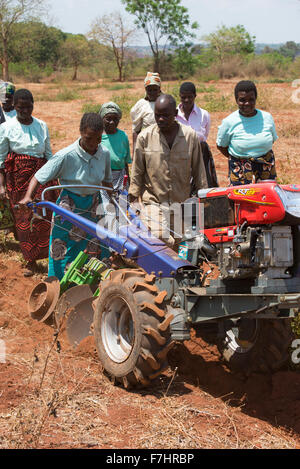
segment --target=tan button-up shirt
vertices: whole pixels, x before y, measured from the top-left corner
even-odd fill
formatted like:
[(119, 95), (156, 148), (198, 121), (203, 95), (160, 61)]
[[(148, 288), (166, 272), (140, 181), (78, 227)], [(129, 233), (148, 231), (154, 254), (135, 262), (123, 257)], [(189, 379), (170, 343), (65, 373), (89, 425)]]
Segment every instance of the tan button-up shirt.
[(182, 202), (190, 197), (191, 185), (191, 177), (193, 180), (193, 184), (196, 190), (208, 187), (200, 143), (195, 131), (187, 126), (179, 124), (179, 129), (171, 149), (170, 148), (164, 136), (160, 131), (158, 125), (154, 124), (142, 131), (139, 135), (137, 139), (133, 163), (131, 173), (131, 181), (129, 190), (129, 194), (136, 197), (142, 196), (142, 200), (145, 204), (156, 203), (167, 203)]
[(130, 114), (132, 121), (132, 128), (133, 132), (139, 133), (143, 129), (151, 125), (155, 124), (154, 109), (155, 105), (155, 101), (151, 102), (144, 98), (142, 98), (131, 108)]

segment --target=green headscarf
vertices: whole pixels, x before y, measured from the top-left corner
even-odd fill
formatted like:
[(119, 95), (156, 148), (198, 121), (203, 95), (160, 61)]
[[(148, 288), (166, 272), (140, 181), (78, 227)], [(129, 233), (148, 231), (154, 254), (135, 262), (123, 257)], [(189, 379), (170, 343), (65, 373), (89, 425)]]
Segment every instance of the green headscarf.
[(106, 115), (112, 113), (118, 114), (120, 120), (122, 116), (122, 112), (120, 108), (116, 103), (112, 102), (107, 102), (102, 105), (100, 110), (99, 113), (102, 119)]

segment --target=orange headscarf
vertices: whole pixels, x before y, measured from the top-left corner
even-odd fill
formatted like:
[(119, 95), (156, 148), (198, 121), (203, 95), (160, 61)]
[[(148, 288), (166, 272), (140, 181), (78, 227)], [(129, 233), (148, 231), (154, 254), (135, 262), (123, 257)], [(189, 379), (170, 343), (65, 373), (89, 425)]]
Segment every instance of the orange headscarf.
[(159, 73), (147, 72), (146, 79), (145, 77), (144, 84), (145, 88), (150, 85), (156, 85), (160, 87), (161, 85), (161, 81)]

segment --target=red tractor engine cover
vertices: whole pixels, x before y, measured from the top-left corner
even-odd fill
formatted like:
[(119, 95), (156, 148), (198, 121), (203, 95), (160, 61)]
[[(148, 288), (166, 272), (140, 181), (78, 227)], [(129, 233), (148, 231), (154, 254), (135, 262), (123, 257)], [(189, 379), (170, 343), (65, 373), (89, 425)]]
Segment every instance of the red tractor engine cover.
[(300, 217), (300, 185), (279, 185), (274, 182), (267, 182), (237, 186), (231, 186), (223, 188), (206, 189), (198, 191), (198, 195), (200, 203), (200, 231), (204, 232), (211, 243), (217, 243), (230, 241), (234, 237), (237, 225), (241, 226), (245, 221), (249, 225), (266, 225), (277, 224), (284, 219), (290, 206), (292, 206), (292, 217)]

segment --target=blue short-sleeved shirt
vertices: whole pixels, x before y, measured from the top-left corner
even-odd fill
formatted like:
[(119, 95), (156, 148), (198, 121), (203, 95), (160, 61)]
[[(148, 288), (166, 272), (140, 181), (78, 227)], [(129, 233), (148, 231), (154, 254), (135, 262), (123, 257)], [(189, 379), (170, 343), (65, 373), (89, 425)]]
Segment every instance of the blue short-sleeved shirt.
[[(92, 156), (79, 145), (80, 137), (76, 142), (58, 152), (41, 168), (37, 172), (35, 176), (40, 184), (44, 184), (50, 180), (58, 178), (61, 185), (72, 185), (76, 184), (89, 185), (102, 185), (103, 182), (110, 183), (112, 182), (111, 168), (109, 151), (100, 145), (96, 153)], [(97, 189), (82, 188), (70, 188), (70, 191), (79, 195), (88, 195), (96, 193)]]
[(33, 117), (33, 122), (29, 125), (21, 124), (16, 117), (14, 117), (0, 125), (0, 168), (3, 168), (6, 157), (11, 151), (17, 154), (25, 154), (39, 158), (44, 158), (49, 159), (52, 155), (48, 128), (45, 122), (39, 119)]
[(4, 116), (6, 121), (9, 121), (7, 120), (14, 118), (12, 117), (16, 117), (17, 114), (15, 109), (12, 110), (7, 112), (3, 110)]
[(264, 111), (258, 110), (255, 116), (249, 117), (242, 116), (237, 110), (224, 119), (218, 129), (217, 141), (217, 145), (223, 147), (228, 147), (229, 154), (235, 157), (242, 158), (256, 158), (264, 155), (270, 151), (274, 142), (278, 138), (276, 132), (273, 118), (270, 113)]
[(130, 164), (131, 162), (130, 149), (128, 137), (124, 131), (117, 129), (117, 132), (113, 134), (107, 134), (103, 133), (101, 143), (108, 149), (110, 153), (111, 163), (111, 170), (120, 170), (124, 169), (126, 164)]

